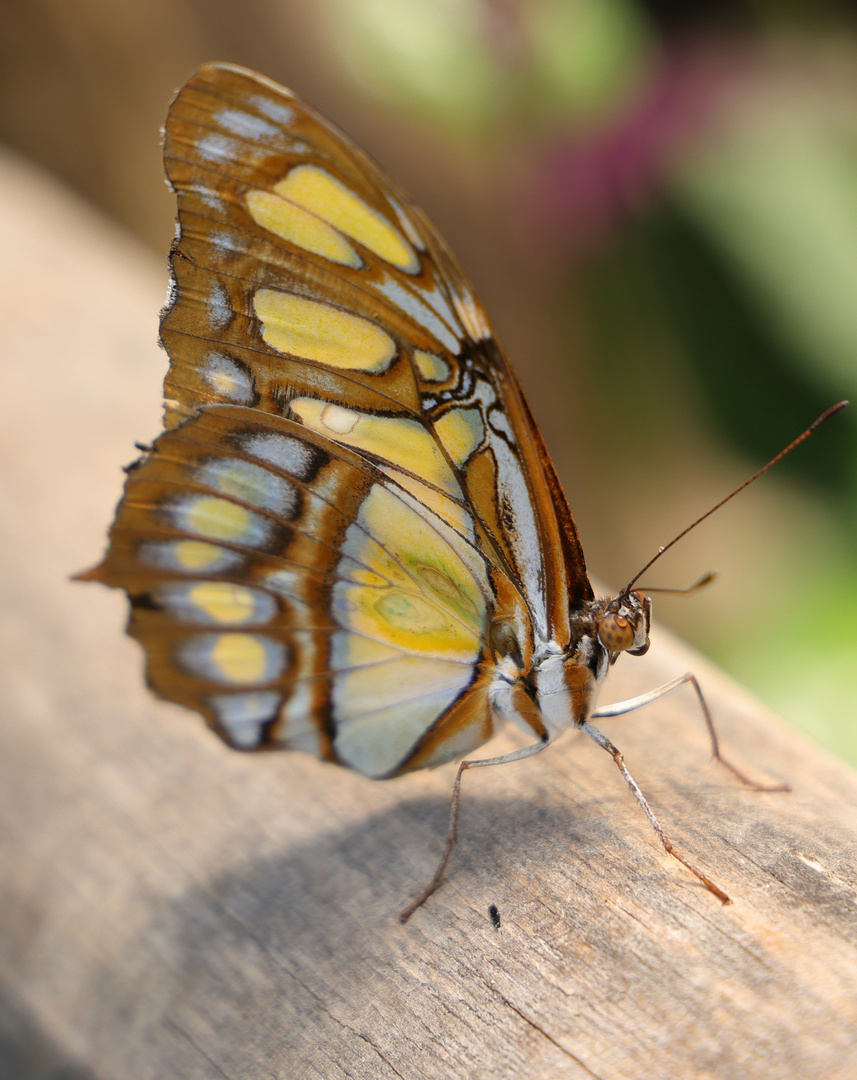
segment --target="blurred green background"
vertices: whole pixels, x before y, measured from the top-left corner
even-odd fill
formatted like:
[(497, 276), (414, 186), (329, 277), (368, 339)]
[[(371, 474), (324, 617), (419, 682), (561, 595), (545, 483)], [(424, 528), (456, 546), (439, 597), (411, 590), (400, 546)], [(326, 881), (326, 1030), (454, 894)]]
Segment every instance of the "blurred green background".
[[(569, 495), (592, 573), (613, 589), (625, 583), (654, 551), (782, 447), (829, 404), (857, 394), (857, 7), (832, 0), (683, 0), (290, 0), (26, 0), (0, 1), (0, 139), (60, 177), (164, 255), (172, 234), (173, 206), (161, 176), (158, 132), (170, 94), (201, 61), (218, 58), (248, 65), (290, 86), (338, 122), (383, 162), (432, 216), (476, 285), (519, 372)], [(663, 558), (647, 584), (684, 586), (713, 568), (717, 582), (692, 598), (658, 597), (656, 616), (716, 659), (783, 715), (845, 758), (857, 763), (857, 404)]]

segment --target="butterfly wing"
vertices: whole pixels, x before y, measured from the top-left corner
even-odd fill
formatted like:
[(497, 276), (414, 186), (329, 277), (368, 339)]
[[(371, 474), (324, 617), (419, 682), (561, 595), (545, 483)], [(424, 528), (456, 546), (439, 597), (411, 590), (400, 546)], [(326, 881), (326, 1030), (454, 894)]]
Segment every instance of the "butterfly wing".
[(104, 563), (89, 575), (127, 590), (134, 604), (130, 631), (146, 647), (150, 683), (160, 695), (199, 710), (233, 745), (302, 747), (377, 777), (459, 756), (488, 738), (492, 627), (508, 623), (525, 653), (538, 641), (568, 640), (568, 609), (592, 597), (572, 517), (523, 395), (479, 305), (449, 251), (424, 216), (363, 151), (290, 92), (247, 70), (207, 64), (178, 92), (165, 128), (165, 163), (180, 208), (171, 261), (174, 283), (160, 331), (172, 363), (165, 383), (167, 431), (130, 475)]
[(160, 437), (146, 458), (131, 470), (111, 534), (110, 552), (96, 577), (127, 590), (133, 603), (129, 631), (146, 649), (149, 683), (160, 695), (197, 710), (235, 746), (304, 749), (372, 775), (387, 775), (420, 750), (427, 764), (433, 760), (431, 734), (439, 717), (446, 717), (444, 742), (455, 734), (481, 743), (491, 731), (479, 694), (471, 694), (468, 705), (447, 715), (478, 681), (490, 589), (482, 557), (444, 519), (425, 508), (366, 459), (293, 421), (240, 406), (211, 406)]

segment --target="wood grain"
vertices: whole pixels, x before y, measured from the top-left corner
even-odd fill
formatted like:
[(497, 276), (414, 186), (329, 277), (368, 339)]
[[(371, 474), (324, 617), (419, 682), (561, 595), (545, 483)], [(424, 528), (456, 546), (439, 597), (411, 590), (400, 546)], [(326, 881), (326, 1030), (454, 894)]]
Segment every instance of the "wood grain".
[(133, 441), (156, 434), (164, 359), (154, 343), (165, 278), (161, 264), (43, 179), (6, 159), (0, 215), (3, 392), (0, 449), (2, 456), (0, 826), (0, 1073), (17, 1077), (419, 1078), (843, 1077), (857, 1076), (857, 777), (770, 715), (667, 634), (657, 634), (649, 657), (619, 662), (607, 690), (612, 701), (692, 668), (703, 683), (728, 752), (758, 776), (792, 782), (789, 796), (744, 791), (710, 761), (705, 734), (690, 690), (606, 726), (677, 844), (732, 895), (735, 904), (724, 909), (683, 868), (662, 853), (607, 754), (575, 734), (530, 762), (466, 775), (460, 840), (445, 885), (404, 927), (395, 915), (431, 873), (443, 841), (452, 771), (448, 768), (382, 785), (297, 755), (244, 756), (227, 750), (191, 715), (154, 701), (142, 688), (140, 652), (122, 633), (124, 600), (100, 588), (70, 584), (68, 575), (96, 561)]

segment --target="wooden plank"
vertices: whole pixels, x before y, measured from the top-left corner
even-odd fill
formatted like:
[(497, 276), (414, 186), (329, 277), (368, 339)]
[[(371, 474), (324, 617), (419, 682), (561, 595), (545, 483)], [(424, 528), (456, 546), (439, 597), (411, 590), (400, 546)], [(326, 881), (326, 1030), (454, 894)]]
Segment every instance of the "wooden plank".
[(298, 755), (244, 756), (228, 751), (188, 713), (155, 702), (142, 688), (140, 653), (121, 633), (125, 602), (103, 589), (70, 584), (67, 576), (97, 559), (132, 439), (155, 434), (164, 357), (154, 345), (163, 266), (36, 177), (6, 161), (0, 212), (3, 393), (2, 409), (2, 725), (0, 761), (0, 989), (5, 1001), (5, 1057), (18, 1077), (68, 1072), (79, 1077), (502, 1078), (851, 1077), (857, 1074), (857, 779), (662, 632), (644, 660), (623, 659), (610, 679), (608, 699), (634, 694), (692, 667), (705, 687), (728, 752), (761, 777), (791, 781), (788, 796), (747, 792), (709, 761), (705, 733), (690, 690), (606, 725), (674, 839), (736, 902), (726, 909), (660, 850), (607, 754), (575, 734), (532, 761), (466, 776), (460, 843), (442, 889), (403, 927), (395, 915), (432, 872), (446, 825), (451, 769), (377, 784)]

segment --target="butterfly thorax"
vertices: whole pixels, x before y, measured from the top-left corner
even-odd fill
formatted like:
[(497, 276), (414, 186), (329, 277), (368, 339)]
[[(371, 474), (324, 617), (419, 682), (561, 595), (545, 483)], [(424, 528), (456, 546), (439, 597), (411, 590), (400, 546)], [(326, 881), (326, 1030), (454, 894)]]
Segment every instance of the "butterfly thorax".
[[(571, 726), (585, 722), (596, 708), (599, 693), (610, 667), (622, 651), (639, 656), (648, 650), (651, 619), (651, 600), (640, 592), (589, 601), (569, 613), (570, 639), (565, 645), (554, 640), (532, 642), (532, 649), (522, 650), (506, 625), (494, 633), (495, 671), (489, 694), (492, 709), (498, 718), (509, 719), (547, 739), (552, 739)], [(527, 663), (523, 662), (522, 655), (528, 655)]]

